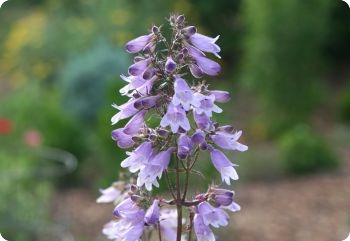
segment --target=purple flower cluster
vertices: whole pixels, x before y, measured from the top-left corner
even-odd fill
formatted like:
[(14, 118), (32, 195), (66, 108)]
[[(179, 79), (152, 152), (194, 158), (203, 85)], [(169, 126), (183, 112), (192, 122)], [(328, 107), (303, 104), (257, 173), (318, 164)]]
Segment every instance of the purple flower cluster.
[[(198, 240), (216, 240), (210, 227), (227, 226), (229, 217), (225, 210), (239, 211), (240, 207), (233, 200), (235, 192), (211, 186), (206, 193), (197, 195), (191, 201), (186, 198), (188, 183), (185, 184), (185, 191), (181, 194), (179, 174), (185, 173), (187, 180), (194, 167), (200, 152), (209, 152), (213, 166), (220, 173), (222, 181), (230, 186), (231, 180), (239, 179), (235, 166), (220, 149), (244, 152), (249, 148), (238, 141), (243, 131), (235, 131), (231, 125), (220, 125), (214, 121), (214, 115), (223, 112), (217, 103), (227, 103), (230, 99), (230, 93), (222, 90), (210, 90), (205, 81), (200, 80), (204, 75), (215, 76), (221, 72), (221, 66), (205, 54), (211, 54), (220, 59), (220, 48), (216, 43), (219, 37), (213, 38), (197, 33), (196, 27), (187, 25), (183, 15), (169, 17), (169, 23), (172, 30), (172, 37), (169, 42), (162, 34), (162, 27), (153, 26), (149, 33), (129, 41), (125, 46), (127, 52), (135, 54), (134, 63), (128, 68), (128, 76), (121, 75), (122, 80), (128, 82), (119, 92), (130, 99), (122, 105), (111, 105), (119, 111), (111, 119), (113, 125), (124, 119), (129, 119), (125, 126), (112, 131), (112, 138), (120, 148), (129, 149), (127, 158), (121, 162), (121, 166), (128, 169), (135, 177), (129, 185), (124, 184), (123, 188), (115, 184), (105, 190), (101, 190), (102, 195), (96, 202), (113, 202), (117, 205), (113, 213), (116, 220), (105, 225), (103, 232), (109, 239), (135, 241), (147, 232), (158, 229), (160, 237), (164, 233), (162, 240), (177, 241), (191, 236), (193, 226)], [(159, 186), (159, 180), (165, 175), (169, 192), (174, 200), (152, 197), (152, 189)], [(181, 211), (184, 206), (189, 207), (192, 215), (189, 219), (183, 219)], [(172, 168), (177, 176), (173, 187), (168, 172)], [(182, 233), (182, 224), (188, 222), (190, 233)], [(160, 123), (157, 127), (149, 127), (149, 120)], [(177, 211), (166, 206), (177, 206)]]

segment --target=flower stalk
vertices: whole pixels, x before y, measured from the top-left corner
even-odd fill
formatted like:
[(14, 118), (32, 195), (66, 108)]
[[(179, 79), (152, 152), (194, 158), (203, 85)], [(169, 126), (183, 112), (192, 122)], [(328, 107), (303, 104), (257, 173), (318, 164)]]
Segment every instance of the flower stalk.
[[(122, 79), (128, 83), (119, 91), (123, 95), (129, 97), (128, 101), (122, 105), (112, 104), (119, 111), (112, 118), (112, 124), (117, 124), (120, 120), (129, 119), (126, 125), (113, 131), (112, 138), (120, 148), (127, 149), (127, 158), (121, 162), (121, 167), (128, 169), (130, 173), (130, 179), (121, 180), (101, 192), (103, 194), (96, 200), (100, 203), (114, 202), (115, 206), (113, 213), (115, 219), (104, 226), (103, 232), (108, 238), (118, 241), (128, 241), (151, 240), (153, 231), (159, 241), (177, 241), (192, 240), (194, 231), (198, 241), (216, 241), (212, 228), (228, 225), (229, 216), (226, 211), (236, 212), (241, 208), (234, 200), (235, 192), (210, 183), (207, 191), (190, 194), (190, 178), (192, 174), (204, 175), (195, 168), (201, 153), (209, 152), (214, 168), (220, 173), (222, 182), (230, 185), (232, 180), (237, 180), (236, 164), (232, 163), (220, 149), (235, 151), (246, 151), (248, 147), (238, 141), (242, 134), (229, 125), (221, 125), (215, 121), (215, 115), (223, 112), (217, 103), (227, 103), (230, 98), (229, 92), (220, 90), (210, 90), (208, 84), (201, 78), (205, 75), (216, 76), (222, 70), (218, 63), (206, 56), (212, 54), (219, 59), (220, 48), (216, 43), (219, 37), (213, 38), (198, 33), (196, 27), (188, 25), (183, 15), (171, 15), (168, 22), (172, 33), (169, 41), (163, 34), (163, 27), (153, 26), (148, 34), (136, 38), (128, 42), (125, 47), (128, 53), (136, 54), (133, 64), (128, 68), (128, 76), (121, 75)], [(164, 177), (168, 192), (161, 195), (153, 193), (154, 188), (159, 188), (161, 177)], [(159, 122), (159, 126), (151, 127), (149, 122)]]

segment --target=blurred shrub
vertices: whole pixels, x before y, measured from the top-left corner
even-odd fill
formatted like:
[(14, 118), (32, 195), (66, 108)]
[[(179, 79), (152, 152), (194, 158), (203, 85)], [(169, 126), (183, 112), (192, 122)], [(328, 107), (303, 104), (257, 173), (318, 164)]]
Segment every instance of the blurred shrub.
[(62, 92), (62, 99), (64, 108), (87, 124), (96, 121), (96, 114), (103, 104), (106, 104), (104, 94), (106, 87), (113, 77), (126, 71), (129, 63), (129, 57), (121, 50), (115, 48), (104, 42), (100, 42), (93, 48), (69, 61), (63, 69), (59, 83), (59, 87)]
[(0, 188), (1, 192), (0, 205), (0, 220), (1, 232), (7, 240), (26, 241), (36, 240), (41, 241), (47, 240), (42, 233), (46, 231), (43, 227), (49, 228), (49, 205), (50, 185), (44, 181), (39, 181), (33, 177), (35, 172), (39, 166), (35, 161), (34, 156), (23, 147), (23, 146), (15, 151), (10, 151), (0, 150)]
[(341, 95), (339, 106), (340, 110), (340, 116), (343, 121), (350, 124), (350, 86), (346, 88)]
[(265, 112), (274, 133), (278, 132), (288, 127), (293, 126), (295, 122), (302, 122), (306, 120), (322, 96), (323, 82), (321, 78), (323, 67), (322, 49), (329, 24), (330, 0), (317, 0), (305, 1), (301, 0), (291, 1), (268, 0), (264, 1), (247, 0), (242, 2), (242, 18), (246, 30), (243, 48), (244, 54), (241, 77), (243, 82), (259, 96), (265, 106)]
[[(23, 143), (23, 136), (26, 131), (33, 129), (39, 131), (43, 139), (43, 144), (47, 146), (62, 149), (71, 153), (77, 157), (80, 163), (88, 154), (88, 149), (86, 141), (86, 137), (85, 128), (82, 126), (64, 110), (62, 108), (56, 92), (39, 86), (36, 81), (11, 92), (0, 99), (2, 107), (0, 111), (0, 116), (6, 117), (12, 121), (13, 125), (13, 135), (6, 137), (7, 141), (6, 145), (9, 149), (13, 148), (11, 143)], [(79, 173), (75, 172), (67, 176), (58, 180), (67, 184), (77, 180)]]
[(305, 125), (297, 125), (283, 136), (280, 143), (281, 153), (282, 160), (284, 161), (286, 170), (288, 173), (297, 174), (311, 173), (317, 171), (333, 169), (337, 167), (338, 163), (337, 159), (334, 153), (331, 149), (318, 134), (311, 130), (311, 128)]

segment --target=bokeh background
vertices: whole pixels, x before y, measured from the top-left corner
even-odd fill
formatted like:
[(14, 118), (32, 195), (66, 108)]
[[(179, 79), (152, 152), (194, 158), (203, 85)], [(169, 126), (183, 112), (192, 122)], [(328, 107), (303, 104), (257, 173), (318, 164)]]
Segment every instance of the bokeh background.
[[(212, 36), (221, 35), (218, 42), (222, 49), (222, 73), (220, 77), (207, 79), (213, 87), (232, 91), (231, 103), (222, 105), (225, 115), (220, 116), (220, 121), (244, 130), (243, 142), (251, 147), (247, 153), (229, 154), (232, 161), (239, 164), (240, 181), (233, 184), (242, 212), (233, 215), (230, 226), (217, 232), (223, 241), (251, 241), (255, 240), (274, 241), (313, 241), (344, 240), (350, 229), (350, 8), (340, 0), (219, 0), (102, 0), (98, 1), (88, 0), (8, 0), (0, 10), (0, 232), (9, 241), (98, 241), (106, 240), (100, 233), (101, 226), (111, 218), (111, 206), (97, 205), (98, 189), (106, 187), (119, 177), (121, 162), (125, 155), (110, 138), (111, 129), (110, 118), (115, 112), (110, 103), (123, 103), (118, 91), (124, 84), (118, 75), (126, 73), (132, 58), (124, 52), (123, 46), (126, 41), (144, 33), (154, 24), (161, 25), (170, 13), (184, 13), (191, 24), (198, 26), (200, 32)], [(201, 166), (206, 176), (218, 177), (204, 156)], [(192, 181), (206, 184), (211, 182), (210, 178), (203, 180), (195, 176)]]

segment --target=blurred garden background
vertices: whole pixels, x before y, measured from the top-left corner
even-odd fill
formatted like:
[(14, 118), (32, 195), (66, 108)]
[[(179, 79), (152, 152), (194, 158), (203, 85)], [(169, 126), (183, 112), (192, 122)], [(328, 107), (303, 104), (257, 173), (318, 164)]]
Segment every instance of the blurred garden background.
[[(108, 187), (120, 175), (120, 164), (125, 155), (110, 138), (111, 131), (117, 127), (110, 125), (110, 119), (115, 112), (110, 103), (123, 103), (118, 91), (125, 83), (118, 76), (125, 73), (132, 60), (123, 49), (125, 42), (144, 33), (146, 28), (162, 23), (170, 13), (184, 13), (189, 23), (198, 26), (199, 31), (211, 36), (221, 35), (218, 43), (222, 48), (223, 71), (220, 77), (206, 79), (214, 88), (232, 91), (231, 103), (220, 105), (226, 113), (221, 121), (244, 131), (244, 141), (250, 148), (248, 152), (231, 155), (231, 160), (239, 164), (240, 180), (233, 185), (243, 211), (234, 215), (230, 226), (221, 231), (221, 241), (251, 241), (255, 240), (272, 241), (312, 241), (343, 240), (350, 230), (350, 8), (340, 0), (262, 0), (152, 0), (77, 0), (8, 0), (0, 9), (0, 232), (9, 241), (106, 241), (100, 231), (103, 224), (111, 218), (110, 206), (97, 205), (98, 189)], [(205, 157), (201, 165), (207, 176), (217, 177)], [(211, 180), (195, 178), (191, 181), (206, 184)]]

